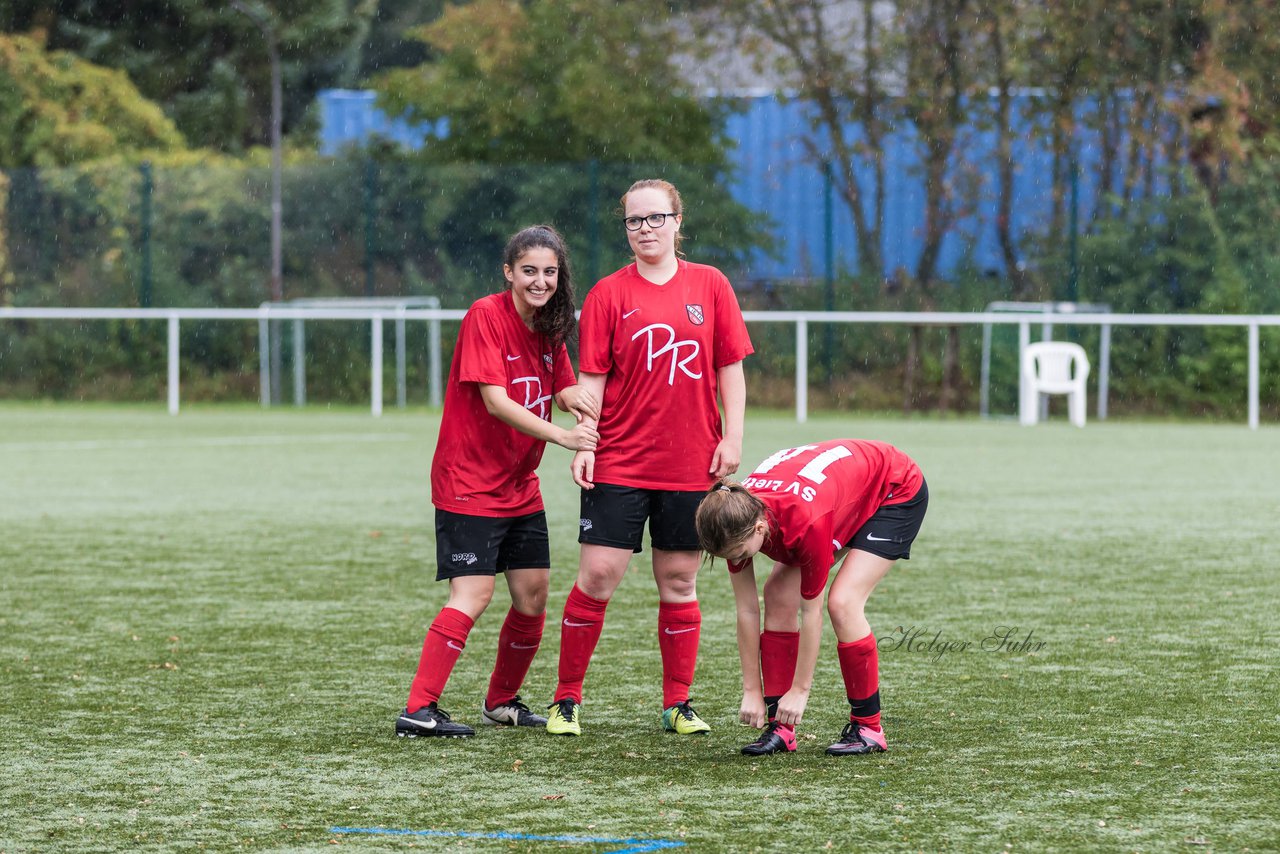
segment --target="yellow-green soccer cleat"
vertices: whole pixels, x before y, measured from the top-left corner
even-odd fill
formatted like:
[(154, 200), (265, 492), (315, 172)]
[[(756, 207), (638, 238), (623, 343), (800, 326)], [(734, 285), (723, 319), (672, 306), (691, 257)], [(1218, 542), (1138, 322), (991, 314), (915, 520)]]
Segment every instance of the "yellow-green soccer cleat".
[(550, 711), (546, 724), (546, 731), (551, 735), (577, 736), (581, 735), (580, 719), (582, 706), (569, 697), (555, 702), (548, 707)]
[(709, 732), (711, 728), (705, 721), (700, 718), (689, 702), (685, 701), (665, 709), (662, 716), (663, 727), (668, 731), (680, 734), (700, 734)]

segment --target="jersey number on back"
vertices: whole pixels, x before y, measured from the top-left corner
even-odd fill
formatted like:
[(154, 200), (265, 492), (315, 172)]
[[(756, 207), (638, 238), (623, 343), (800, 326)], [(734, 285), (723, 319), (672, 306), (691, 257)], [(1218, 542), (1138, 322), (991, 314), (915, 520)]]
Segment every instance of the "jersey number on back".
[[(853, 452), (845, 446), (835, 446), (813, 456), (798, 472), (798, 476), (816, 484), (822, 484), (826, 479), (825, 470), (837, 461), (854, 456)], [(766, 474), (782, 463), (817, 450), (816, 445), (805, 445), (776, 452), (761, 463), (752, 474)]]

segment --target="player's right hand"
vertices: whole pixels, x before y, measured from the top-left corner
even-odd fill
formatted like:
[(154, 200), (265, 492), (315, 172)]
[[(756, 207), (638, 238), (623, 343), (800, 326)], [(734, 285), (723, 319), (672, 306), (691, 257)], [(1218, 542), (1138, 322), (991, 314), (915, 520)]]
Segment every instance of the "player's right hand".
[(764, 727), (767, 722), (767, 710), (761, 695), (749, 696), (744, 694), (741, 705), (739, 716), (740, 722), (744, 725), (759, 729)]
[(571, 463), (571, 472), (574, 482), (582, 488), (587, 490), (594, 488), (594, 462), (595, 458), (594, 451), (577, 451)]
[(594, 451), (598, 445), (599, 433), (591, 423), (583, 422), (578, 424), (570, 430), (566, 431), (560, 444), (567, 449), (577, 451)]

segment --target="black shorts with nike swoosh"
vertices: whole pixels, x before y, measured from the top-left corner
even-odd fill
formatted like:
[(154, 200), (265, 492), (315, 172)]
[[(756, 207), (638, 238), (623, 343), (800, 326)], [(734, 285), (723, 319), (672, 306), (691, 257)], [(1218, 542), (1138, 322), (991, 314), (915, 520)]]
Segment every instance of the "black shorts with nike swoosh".
[(920, 529), (928, 506), (928, 485), (922, 480), (919, 492), (911, 499), (903, 503), (881, 506), (845, 545), (849, 548), (866, 551), (891, 560), (910, 559), (910, 548)]
[(529, 568), (549, 568), (550, 562), (548, 533), (545, 511), (516, 517), (492, 517), (461, 514), (436, 508), (435, 515), (437, 566), (437, 581), (461, 576), (494, 575), (499, 572)]

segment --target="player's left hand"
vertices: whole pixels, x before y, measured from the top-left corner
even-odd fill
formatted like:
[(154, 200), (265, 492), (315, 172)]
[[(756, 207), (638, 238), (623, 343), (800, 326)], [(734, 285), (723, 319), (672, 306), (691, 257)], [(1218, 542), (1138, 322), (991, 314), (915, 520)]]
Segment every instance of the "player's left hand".
[(572, 385), (561, 391), (561, 404), (565, 410), (572, 413), (579, 422), (587, 420), (598, 421), (600, 414), (599, 402), (593, 393), (579, 385)]
[(808, 692), (799, 690), (793, 687), (778, 702), (777, 720), (784, 725), (796, 726), (800, 723), (807, 704)]
[(739, 442), (735, 442), (726, 438), (721, 440), (715, 451), (709, 473), (717, 478), (723, 477), (736, 472), (741, 462), (741, 446)]

